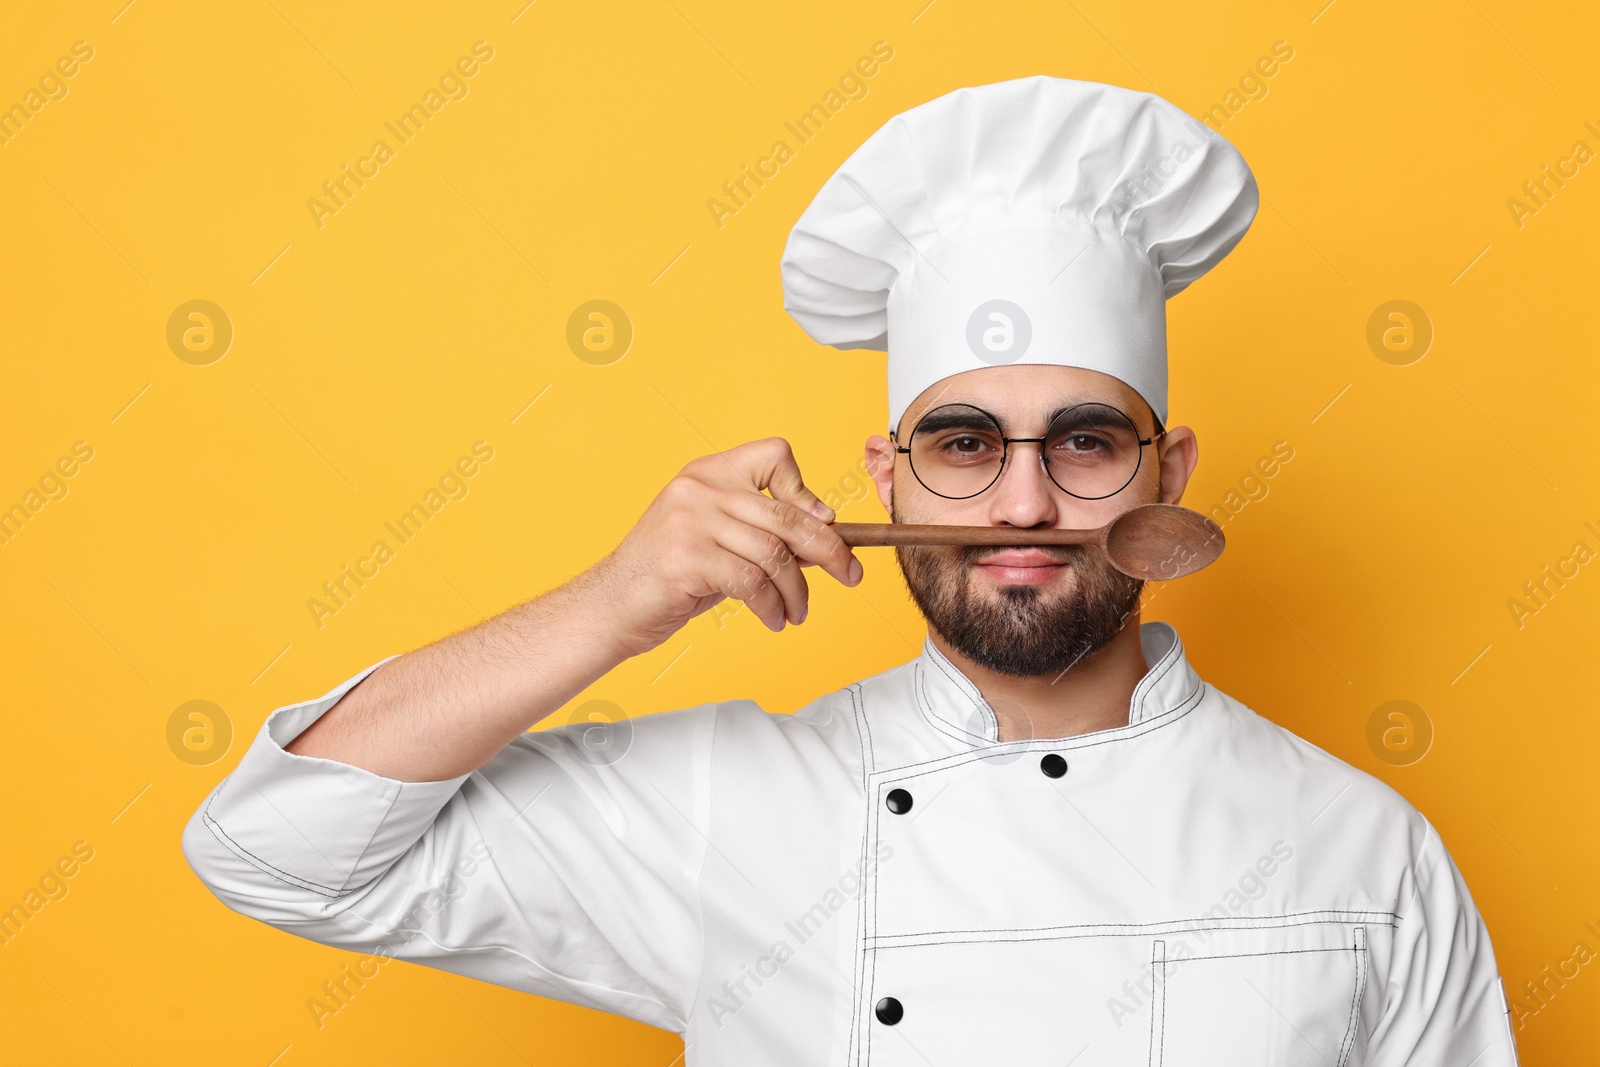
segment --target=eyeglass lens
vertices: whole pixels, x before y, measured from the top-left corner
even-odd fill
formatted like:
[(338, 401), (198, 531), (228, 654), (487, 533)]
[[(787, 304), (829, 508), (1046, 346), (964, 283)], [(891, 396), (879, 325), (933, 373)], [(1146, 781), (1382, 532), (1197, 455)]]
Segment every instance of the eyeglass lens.
[[(1137, 428), (1126, 414), (1108, 404), (1078, 404), (1059, 413), (1049, 426), (1041, 448), (1045, 468), (1051, 480), (1070, 495), (1095, 500), (1118, 492), (1130, 482), (1139, 468), (1141, 447)], [(1007, 442), (995, 418), (974, 405), (950, 404), (931, 410), (917, 423), (908, 446), (913, 473), (931, 493), (956, 500), (979, 494), (997, 481), (1007, 452)]]

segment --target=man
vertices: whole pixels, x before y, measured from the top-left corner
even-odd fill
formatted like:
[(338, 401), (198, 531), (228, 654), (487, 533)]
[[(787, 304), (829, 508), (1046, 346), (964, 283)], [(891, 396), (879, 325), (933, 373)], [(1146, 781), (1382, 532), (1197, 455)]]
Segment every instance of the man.
[[(738, 700), (645, 717), (611, 728), (581, 724), (524, 732), (623, 661), (652, 649), (724, 597), (741, 599), (773, 631), (806, 619), (808, 566), (853, 587), (863, 572), (780, 439), (695, 460), (665, 487), (617, 549), (575, 580), (469, 630), (367, 668), (319, 699), (275, 710), (241, 762), (189, 822), (182, 844), (195, 871), (229, 907), (318, 942), (393, 956), (620, 1014), (683, 1034), (689, 1064), (1431, 1065), (1505, 1067), (1517, 1061), (1488, 932), (1433, 827), (1392, 790), (1279, 728), (1198, 678), (1172, 625), (1139, 622), (1139, 587), (1092, 548), (901, 548), (900, 568), (930, 628), (920, 657), (782, 716)], [(844, 164), (797, 223), (783, 260), (786, 307), (819, 342), (888, 351), (890, 434), (866, 442), (877, 493), (896, 521), (1024, 528), (1098, 527), (1142, 502), (1179, 502), (1198, 459), (1194, 431), (1167, 422), (1164, 302), (1220, 261), (1240, 241), (1258, 207), (1252, 175), (1230, 144), (1158, 97), (1103, 85), (1039, 77), (956, 91), (891, 120)]]

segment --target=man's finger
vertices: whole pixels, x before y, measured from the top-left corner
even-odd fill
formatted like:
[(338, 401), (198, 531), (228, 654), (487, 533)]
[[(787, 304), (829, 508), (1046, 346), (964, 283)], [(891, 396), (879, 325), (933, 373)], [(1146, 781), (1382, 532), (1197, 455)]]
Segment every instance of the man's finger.
[(782, 630), (786, 619), (783, 597), (759, 565), (742, 556), (718, 547), (710, 568), (713, 584), (724, 596), (744, 602), (768, 628), (776, 632)]
[(859, 583), (863, 572), (851, 549), (830, 525), (806, 513), (791, 503), (757, 493), (733, 491), (721, 497), (722, 507), (732, 517), (781, 538), (800, 560), (817, 564), (842, 584), (853, 586)]
[(824, 521), (834, 518), (834, 512), (804, 484), (803, 477), (789, 443), (781, 437), (772, 437), (740, 446), (742, 467), (751, 478), (754, 488), (769, 491), (773, 498), (782, 500)]
[(798, 559), (788, 544), (776, 535), (729, 517), (714, 532), (713, 536), (719, 546), (757, 565), (781, 594), (785, 618), (792, 624), (799, 624), (807, 614), (808, 586), (797, 565)]

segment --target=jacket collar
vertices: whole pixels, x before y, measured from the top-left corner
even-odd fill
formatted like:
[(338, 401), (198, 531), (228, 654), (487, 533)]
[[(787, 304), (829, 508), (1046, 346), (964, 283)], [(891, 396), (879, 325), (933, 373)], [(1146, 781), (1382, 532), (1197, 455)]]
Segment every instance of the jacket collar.
[[(913, 661), (915, 697), (922, 716), (937, 730), (973, 746), (998, 743), (998, 724), (992, 709), (976, 686), (935, 647), (930, 638), (925, 640), (921, 655)], [(1193, 704), (1203, 684), (1185, 656), (1183, 645), (1175, 628), (1165, 621), (1140, 623), (1140, 641), (1148, 669), (1131, 695), (1128, 724), (1111, 729), (1130, 729)]]

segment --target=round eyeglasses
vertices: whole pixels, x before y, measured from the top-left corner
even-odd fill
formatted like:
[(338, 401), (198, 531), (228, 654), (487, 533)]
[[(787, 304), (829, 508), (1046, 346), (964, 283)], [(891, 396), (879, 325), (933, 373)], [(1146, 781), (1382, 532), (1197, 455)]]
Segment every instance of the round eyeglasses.
[(948, 499), (966, 499), (984, 492), (1000, 478), (1012, 443), (1040, 443), (1040, 461), (1053, 484), (1076, 498), (1092, 500), (1113, 496), (1132, 482), (1141, 465), (1143, 448), (1168, 433), (1165, 429), (1143, 439), (1131, 418), (1116, 407), (1093, 401), (1072, 406), (1055, 414), (1042, 438), (1005, 437), (996, 418), (982, 409), (963, 403), (944, 404), (924, 414), (913, 430), (907, 447), (896, 444), (897, 453), (907, 454), (916, 479), (932, 493)]

